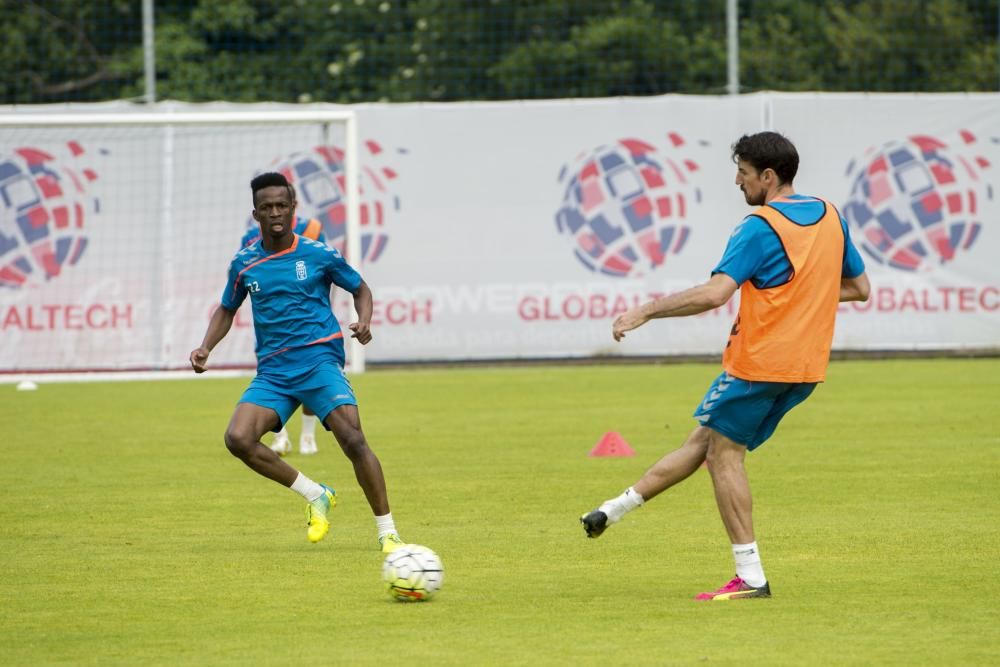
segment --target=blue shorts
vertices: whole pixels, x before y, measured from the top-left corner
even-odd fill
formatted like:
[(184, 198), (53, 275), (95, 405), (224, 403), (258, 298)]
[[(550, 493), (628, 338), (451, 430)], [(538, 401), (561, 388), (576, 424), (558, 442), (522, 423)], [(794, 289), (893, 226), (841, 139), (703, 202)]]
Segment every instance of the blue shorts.
[(292, 372), (284, 368), (280, 374), (258, 373), (241, 397), (239, 403), (247, 403), (273, 409), (279, 417), (279, 424), (273, 431), (279, 431), (301, 403), (314, 412), (326, 428), (325, 419), (333, 410), (342, 405), (357, 405), (356, 398), (349, 381), (338, 364), (327, 361), (316, 366)]
[(789, 383), (750, 381), (739, 379), (724, 372), (717, 377), (694, 413), (694, 417), (703, 425), (713, 429), (737, 443), (745, 445), (748, 450), (754, 450), (772, 435), (783, 416), (794, 407), (805, 400), (815, 389), (816, 383)]

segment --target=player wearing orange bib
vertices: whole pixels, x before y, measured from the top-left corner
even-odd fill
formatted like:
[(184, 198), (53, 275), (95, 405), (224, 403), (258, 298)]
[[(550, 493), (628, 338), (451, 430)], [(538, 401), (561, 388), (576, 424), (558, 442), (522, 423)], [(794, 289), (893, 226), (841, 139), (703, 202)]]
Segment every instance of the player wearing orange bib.
[(688, 477), (707, 461), (721, 518), (731, 541), (737, 576), (715, 591), (698, 594), (697, 600), (721, 600), (771, 596), (770, 584), (764, 574), (754, 534), (751, 494), (744, 464), (745, 455), (767, 441), (786, 412), (806, 399), (825, 377), (838, 305), (840, 301), (867, 300), (870, 288), (861, 258), (850, 240), (847, 224), (833, 205), (823, 199), (795, 194), (792, 183), (798, 168), (798, 154), (792, 142), (772, 131), (741, 137), (733, 147), (733, 158), (737, 165), (736, 181), (748, 204), (758, 207), (737, 226), (708, 282), (631, 309), (615, 320), (612, 333), (615, 340), (652, 319), (693, 315), (722, 306), (740, 289), (740, 308), (723, 356), (723, 372), (715, 379), (693, 415), (700, 422), (681, 447), (661, 458), (631, 488), (580, 518), (588, 537), (597, 537), (625, 514)]

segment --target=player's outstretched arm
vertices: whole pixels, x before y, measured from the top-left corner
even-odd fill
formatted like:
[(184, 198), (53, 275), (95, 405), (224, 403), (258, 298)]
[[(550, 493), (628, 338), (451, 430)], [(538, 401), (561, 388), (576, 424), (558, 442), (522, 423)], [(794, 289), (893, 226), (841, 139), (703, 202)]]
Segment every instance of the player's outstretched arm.
[(865, 272), (854, 278), (842, 278), (840, 289), (840, 302), (851, 301), (867, 301), (870, 293), (870, 282)]
[(629, 310), (618, 317), (613, 324), (613, 338), (619, 342), (627, 332), (637, 328), (652, 319), (671, 317), (679, 317), (698, 314), (724, 305), (731, 297), (738, 287), (736, 282), (725, 273), (716, 273), (706, 283), (663, 297), (653, 300)]
[(369, 343), (372, 339), (372, 335), (370, 330), (370, 326), (373, 310), (373, 297), (370, 289), (363, 279), (353, 294), (355, 307), (358, 317), (358, 321), (349, 325), (349, 329), (353, 332), (351, 337), (356, 339), (363, 344)]
[(219, 305), (213, 313), (201, 345), (190, 353), (189, 360), (193, 369), (197, 373), (203, 373), (206, 369), (207, 360), (212, 349), (221, 341), (231, 328), (236, 313)]

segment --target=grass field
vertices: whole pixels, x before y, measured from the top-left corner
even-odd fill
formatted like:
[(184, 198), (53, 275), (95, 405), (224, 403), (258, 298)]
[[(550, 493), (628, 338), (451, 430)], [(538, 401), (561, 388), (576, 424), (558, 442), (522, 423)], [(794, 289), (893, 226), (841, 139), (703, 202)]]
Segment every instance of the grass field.
[[(394, 516), (404, 539), (433, 547), (444, 560), (447, 581), (437, 599), (423, 604), (395, 603), (383, 593), (373, 520), (346, 460), (325, 433), (317, 457), (288, 459), (313, 478), (336, 486), (340, 499), (329, 538), (315, 546), (305, 540), (304, 504), (297, 495), (254, 474), (226, 452), (220, 437), (247, 379), (42, 385), (35, 393), (0, 384), (0, 409), (6, 443), (0, 481), (0, 665), (88, 664), (233, 665), (301, 664), (568, 665), (986, 665), (1000, 662), (1000, 360), (834, 362), (825, 385), (786, 418), (773, 439), (748, 458), (759, 544), (774, 594), (772, 599), (697, 604), (691, 597), (732, 577), (732, 558), (704, 470), (628, 517), (597, 540), (585, 540), (577, 517), (630, 484), (695, 425), (689, 414), (718, 370), (715, 364), (375, 371), (355, 379), (365, 429), (386, 470)], [(619, 431), (638, 453), (633, 458), (590, 458), (587, 451), (610, 429)]]

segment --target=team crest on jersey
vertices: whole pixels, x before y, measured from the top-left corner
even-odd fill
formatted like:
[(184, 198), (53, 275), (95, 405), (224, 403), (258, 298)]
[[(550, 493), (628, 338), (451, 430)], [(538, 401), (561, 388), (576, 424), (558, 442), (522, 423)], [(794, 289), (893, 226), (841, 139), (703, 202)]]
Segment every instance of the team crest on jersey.
[(295, 262), (295, 266), (296, 276), (298, 280), (305, 280), (307, 277), (307, 272), (305, 262), (301, 260)]

